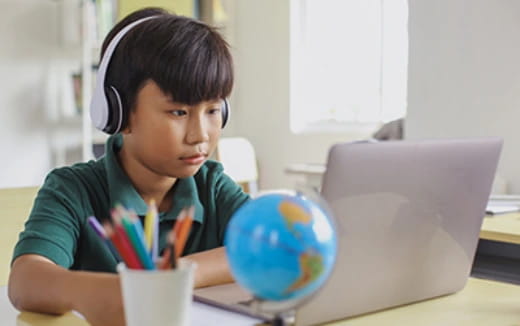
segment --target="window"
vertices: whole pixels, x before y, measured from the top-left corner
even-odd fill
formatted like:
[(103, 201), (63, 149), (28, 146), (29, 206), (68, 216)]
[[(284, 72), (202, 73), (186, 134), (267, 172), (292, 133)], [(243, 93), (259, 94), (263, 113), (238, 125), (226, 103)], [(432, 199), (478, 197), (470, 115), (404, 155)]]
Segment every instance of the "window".
[(344, 131), (351, 127), (373, 129), (384, 122), (403, 117), (406, 111), (408, 35), (407, 31), (408, 15), (407, 0), (291, 0), (290, 109), (291, 130), (296, 133), (317, 131), (322, 132)]

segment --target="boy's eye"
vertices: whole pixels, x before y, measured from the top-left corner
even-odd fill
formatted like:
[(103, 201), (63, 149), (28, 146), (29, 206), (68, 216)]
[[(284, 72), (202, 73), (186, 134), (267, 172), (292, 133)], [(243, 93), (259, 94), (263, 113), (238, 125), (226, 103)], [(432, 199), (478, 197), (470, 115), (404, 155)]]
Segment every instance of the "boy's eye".
[(184, 110), (174, 110), (170, 111), (171, 114), (175, 116), (183, 116), (187, 114), (188, 113)]
[(220, 113), (221, 109), (222, 108), (211, 108), (213, 109), (209, 109), (209, 113), (212, 114), (216, 114)]

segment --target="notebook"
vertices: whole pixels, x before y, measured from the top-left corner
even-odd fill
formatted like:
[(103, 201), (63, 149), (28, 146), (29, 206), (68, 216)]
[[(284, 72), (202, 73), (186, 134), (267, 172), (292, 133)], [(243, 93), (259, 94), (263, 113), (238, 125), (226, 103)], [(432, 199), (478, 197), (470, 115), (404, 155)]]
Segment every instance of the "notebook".
[[(333, 272), (320, 291), (293, 312), (294, 323), (298, 326), (312, 325), (341, 319), (457, 292), (464, 287), (470, 273), (485, 211), (503, 142), (495, 138), (474, 139), (362, 142), (338, 144), (330, 148), (322, 186), (322, 195), (334, 215), (339, 243), (337, 260)], [(235, 284), (196, 290), (194, 299), (265, 319), (272, 318), (271, 314), (260, 313), (254, 306), (248, 305), (251, 295)]]

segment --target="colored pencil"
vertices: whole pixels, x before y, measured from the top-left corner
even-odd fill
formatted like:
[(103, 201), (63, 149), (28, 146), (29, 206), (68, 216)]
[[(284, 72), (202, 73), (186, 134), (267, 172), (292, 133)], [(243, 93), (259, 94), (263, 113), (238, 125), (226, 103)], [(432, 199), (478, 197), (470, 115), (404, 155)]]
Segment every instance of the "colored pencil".
[(135, 269), (143, 269), (142, 265), (139, 261), (128, 240), (121, 225), (117, 223), (113, 226), (105, 222), (104, 227), (107, 235), (114, 245), (118, 251), (122, 258), (128, 268)]
[(121, 258), (119, 254), (109, 239), (102, 225), (100, 224), (95, 216), (91, 216), (87, 219), (89, 224), (100, 238), (104, 241), (105, 244), (111, 252), (117, 262), (121, 262)]
[(152, 261), (155, 262), (159, 261), (158, 260), (159, 252), (159, 217), (157, 207), (153, 204), (151, 207), (153, 215), (154, 216), (152, 225), (153, 227), (152, 243), (151, 252)]
[(183, 222), (187, 215), (187, 209), (185, 208), (183, 208), (179, 213), (176, 219), (176, 221), (173, 228), (173, 232), (177, 237), (179, 234), (180, 230), (182, 227)]
[(171, 231), (170, 231), (167, 238), (167, 243), (166, 247), (164, 251), (163, 257), (161, 262), (160, 269), (176, 268), (177, 264), (176, 263), (176, 258), (174, 254), (175, 250), (175, 234)]
[(127, 210), (127, 215), (130, 219), (130, 221), (134, 224), (139, 236), (142, 240), (146, 248), (144, 229), (143, 231), (143, 226), (139, 217), (134, 210)]
[(147, 248), (147, 250), (151, 253), (152, 249), (152, 245), (154, 229), (154, 222), (156, 207), (155, 201), (156, 200), (152, 199), (148, 208), (147, 214), (145, 215), (144, 224), (144, 228), (145, 240)]
[(151, 270), (155, 269), (154, 263), (152, 261), (145, 247), (144, 240), (140, 235), (135, 223), (133, 223), (126, 215), (121, 218), (122, 225), (131, 244), (141, 263), (145, 269)]
[(114, 227), (115, 233), (119, 235), (124, 247), (129, 251), (130, 256), (135, 258), (141, 267), (139, 269), (143, 269), (144, 267), (140, 260), (138, 255), (134, 248), (130, 239), (122, 223), (122, 214), (125, 214), (126, 210), (120, 206), (120, 207), (112, 210), (111, 213), (112, 219), (114, 223)]
[(176, 238), (175, 253), (176, 258), (179, 258), (183, 251), (189, 235), (191, 228), (193, 220), (194, 210), (194, 206), (191, 206), (187, 211), (185, 217), (182, 219), (180, 227), (178, 229), (178, 233), (175, 233)]

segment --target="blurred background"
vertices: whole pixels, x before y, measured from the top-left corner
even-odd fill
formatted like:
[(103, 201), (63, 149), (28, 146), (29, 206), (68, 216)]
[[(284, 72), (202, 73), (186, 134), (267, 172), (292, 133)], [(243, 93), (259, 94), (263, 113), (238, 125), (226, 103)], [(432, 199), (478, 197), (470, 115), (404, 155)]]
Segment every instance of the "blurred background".
[(51, 168), (91, 159), (102, 154), (106, 136), (92, 129), (87, 110), (97, 67), (101, 40), (114, 23), (135, 9), (148, 6), (161, 6), (180, 14), (198, 18), (218, 27), (231, 45), (236, 65), (236, 83), (231, 99), (232, 113), (230, 123), (224, 131), (223, 137), (245, 137), (252, 145), (258, 172), (259, 188), (291, 188), (302, 173), (294, 164), (314, 165), (318, 176), (332, 143), (371, 138), (386, 123), (391, 122), (390, 131), (410, 139), (481, 136), (501, 136), (505, 142), (494, 193), (520, 193), (520, 137), (517, 133), (520, 116), (520, 77), (518, 32), (520, 28), (520, 2), (512, 0), (412, 0), (156, 0), (0, 0), (0, 188), (39, 185)]

